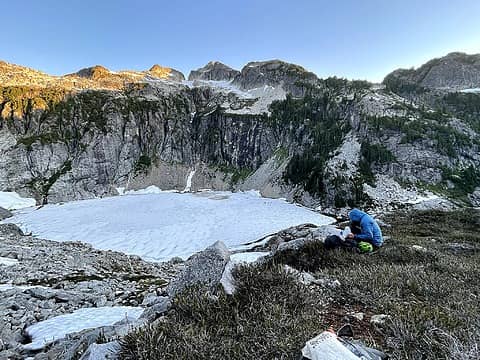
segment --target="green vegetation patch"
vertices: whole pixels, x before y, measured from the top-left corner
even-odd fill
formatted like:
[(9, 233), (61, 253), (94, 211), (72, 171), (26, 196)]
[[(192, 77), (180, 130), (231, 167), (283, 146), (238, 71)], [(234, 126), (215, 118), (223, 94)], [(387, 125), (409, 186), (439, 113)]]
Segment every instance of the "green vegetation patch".
[(237, 281), (237, 291), (234, 296), (227, 296), (222, 292), (216, 297), (205, 294), (201, 289), (191, 288), (176, 297), (174, 301), (173, 309), (164, 320), (129, 334), (123, 339), (121, 359), (136, 359), (140, 360), (161, 359), (266, 359), (298, 359), (301, 349), (306, 341), (321, 332), (327, 326), (318, 305), (324, 301), (321, 294), (313, 292), (297, 282), (279, 266), (254, 266), (240, 268), (235, 274)]
[(230, 175), (230, 183), (232, 186), (239, 183), (240, 182), (244, 181), (249, 175), (251, 175), (254, 170), (250, 168), (245, 167), (241, 168), (238, 168), (234, 166), (228, 165), (221, 165), (216, 167), (217, 169), (227, 175)]
[(451, 126), (443, 123), (446, 121), (444, 113), (436, 112), (423, 112), (422, 119), (410, 119), (406, 117), (390, 117), (386, 116), (382, 117), (371, 116), (367, 116), (367, 121), (371, 128), (377, 132), (390, 131), (400, 132), (405, 133), (400, 143), (411, 143), (422, 140), (434, 140), (436, 150), (445, 155), (455, 157), (458, 155), (458, 149), (467, 146), (471, 146), (473, 143), (469, 137)]
[[(284, 132), (288, 129), (295, 131), (298, 127), (302, 127), (311, 140), (304, 146), (302, 150), (292, 156), (284, 174), (285, 181), (295, 184), (300, 184), (310, 193), (319, 195), (324, 194), (325, 190), (323, 179), (326, 162), (331, 157), (331, 152), (340, 146), (346, 133), (350, 130), (349, 124), (341, 117), (341, 113), (327, 93), (322, 96), (307, 96), (298, 100), (288, 95), (284, 101), (274, 101), (270, 107), (271, 115), (268, 119), (269, 124), (275, 131)], [(297, 135), (291, 134), (287, 136), (293, 137)]]
[(152, 164), (152, 160), (151, 157), (145, 154), (142, 154), (137, 161), (135, 165), (135, 173), (138, 173), (147, 172), (149, 168), (150, 168)]
[(375, 178), (372, 169), (376, 164), (386, 164), (391, 163), (396, 161), (396, 157), (392, 153), (392, 152), (383, 145), (379, 144), (371, 144), (366, 142), (362, 142), (361, 147), (361, 158), (359, 164), (359, 172), (361, 175), (363, 181), (369, 184), (374, 185)]

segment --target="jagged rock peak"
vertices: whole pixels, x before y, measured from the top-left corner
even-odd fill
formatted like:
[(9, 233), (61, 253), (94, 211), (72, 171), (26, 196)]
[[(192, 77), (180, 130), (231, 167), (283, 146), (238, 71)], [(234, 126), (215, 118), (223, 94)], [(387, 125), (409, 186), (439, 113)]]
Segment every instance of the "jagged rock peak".
[(445, 56), (440, 58), (433, 59), (416, 69), (398, 69), (391, 73), (385, 78), (384, 83), (388, 85), (393, 84), (398, 86), (407, 85), (413, 85), (431, 89), (446, 89), (459, 90), (473, 88), (480, 88), (480, 54), (471, 55), (459, 52), (452, 52)]
[(82, 69), (76, 73), (77, 76), (94, 80), (110, 75), (111, 72), (105, 67), (100, 65), (96, 65), (94, 66)]
[(282, 85), (286, 91), (290, 92), (294, 95), (301, 95), (300, 90), (295, 84), (299, 81), (310, 83), (316, 83), (318, 80), (317, 76), (313, 73), (298, 65), (289, 63), (276, 59), (274, 60), (250, 62), (243, 67), (240, 75), (235, 78), (234, 83), (244, 89), (251, 89), (267, 85), (276, 87), (274, 86)]
[(160, 65), (156, 64), (154, 64), (148, 71), (148, 73), (152, 76), (162, 79), (168, 79), (176, 81), (181, 81), (185, 79), (184, 74), (179, 71), (168, 67), (164, 67)]
[(218, 81), (225, 80), (229, 81), (234, 79), (240, 72), (220, 62), (216, 61), (211, 61), (203, 67), (196, 70), (191, 71), (189, 75), (188, 80), (211, 80)]

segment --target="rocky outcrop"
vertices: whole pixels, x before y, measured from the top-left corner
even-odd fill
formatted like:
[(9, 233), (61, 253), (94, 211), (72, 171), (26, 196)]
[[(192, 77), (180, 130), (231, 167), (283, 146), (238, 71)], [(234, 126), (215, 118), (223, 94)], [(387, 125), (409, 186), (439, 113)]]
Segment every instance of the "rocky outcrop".
[(180, 71), (170, 68), (161, 66), (157, 64), (155, 64), (148, 70), (148, 74), (152, 75), (154, 77), (162, 79), (166, 79), (179, 82), (185, 80), (185, 76)]
[(101, 65), (97, 65), (92, 67), (82, 69), (76, 73), (77, 76), (89, 79), (96, 80), (107, 77), (111, 74), (109, 70)]
[(390, 74), (385, 79), (383, 83), (400, 86), (402, 83), (404, 87), (415, 86), (430, 89), (442, 89), (459, 90), (473, 88), (480, 88), (480, 54), (474, 55), (468, 55), (464, 53), (455, 52), (449, 54), (444, 57), (432, 60), (423, 65), (417, 69), (412, 69), (408, 70), (404, 69), (397, 70)]
[(204, 286), (208, 289), (213, 292), (219, 284), (224, 270), (230, 258), (230, 253), (224, 243), (219, 241), (206, 249), (190, 257), (185, 263), (185, 267), (169, 285), (167, 289), (167, 292), (171, 298), (186, 288), (195, 285)]
[(243, 89), (247, 90), (267, 86), (281, 86), (286, 92), (291, 94), (296, 97), (305, 95), (304, 84), (311, 85), (318, 85), (318, 79), (316, 75), (306, 70), (301, 66), (284, 62), (279, 60), (269, 60), (271, 61), (254, 62), (250, 62), (242, 69), (240, 74), (235, 78), (233, 83)]
[(218, 81), (228, 81), (232, 80), (241, 73), (237, 70), (235, 70), (228, 66), (220, 62), (216, 61), (212, 61), (203, 67), (196, 70), (191, 71), (188, 77), (188, 81), (199, 80), (204, 80), (211, 81), (209, 80)]

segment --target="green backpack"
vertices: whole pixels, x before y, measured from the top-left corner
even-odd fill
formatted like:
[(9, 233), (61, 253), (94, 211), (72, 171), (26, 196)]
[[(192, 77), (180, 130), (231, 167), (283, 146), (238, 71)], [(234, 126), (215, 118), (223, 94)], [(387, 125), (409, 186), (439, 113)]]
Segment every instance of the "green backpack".
[(361, 242), (358, 243), (358, 247), (360, 251), (360, 252), (365, 253), (371, 252), (373, 251), (373, 247), (371, 243), (361, 241)]

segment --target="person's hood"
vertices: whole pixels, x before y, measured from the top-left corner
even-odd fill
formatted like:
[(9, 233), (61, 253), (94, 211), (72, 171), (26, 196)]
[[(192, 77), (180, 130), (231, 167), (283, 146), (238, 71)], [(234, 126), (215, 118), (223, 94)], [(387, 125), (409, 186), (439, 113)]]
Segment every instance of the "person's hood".
[(349, 212), (349, 219), (352, 221), (356, 222), (360, 222), (361, 218), (366, 215), (366, 213), (358, 209), (354, 209)]

